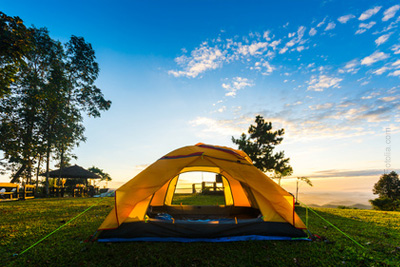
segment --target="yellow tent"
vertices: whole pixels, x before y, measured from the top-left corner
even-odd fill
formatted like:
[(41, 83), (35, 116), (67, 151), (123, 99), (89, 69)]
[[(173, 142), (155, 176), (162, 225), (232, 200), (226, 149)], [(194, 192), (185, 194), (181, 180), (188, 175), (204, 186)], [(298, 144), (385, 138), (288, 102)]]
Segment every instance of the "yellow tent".
[[(109, 242), (114, 241), (151, 240), (158, 241), (162, 240), (183, 241), (197, 241), (202, 238), (224, 241), (231, 240), (235, 236), (242, 236), (240, 240), (257, 239), (267, 239), (272, 236), (285, 238), (298, 237), (306, 237), (303, 231), (306, 227), (294, 210), (294, 197), (282, 188), (254, 166), (246, 153), (226, 147), (207, 145), (200, 143), (194, 146), (183, 147), (173, 151), (161, 158), (115, 191), (115, 206), (98, 229), (102, 231), (99, 237), (99, 241)], [(224, 188), (225, 206), (195, 206), (175, 205), (171, 204), (176, 185), (180, 174), (195, 171), (213, 172), (221, 175)], [(198, 214), (203, 216), (208, 214), (212, 214), (212, 220), (198, 220)], [(159, 214), (167, 215), (167, 220), (163, 217)]]

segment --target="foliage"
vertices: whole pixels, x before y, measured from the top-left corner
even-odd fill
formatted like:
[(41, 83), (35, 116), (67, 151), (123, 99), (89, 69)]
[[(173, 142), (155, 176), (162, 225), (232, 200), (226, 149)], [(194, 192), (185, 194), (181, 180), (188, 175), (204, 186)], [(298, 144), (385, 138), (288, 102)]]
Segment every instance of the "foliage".
[(111, 181), (112, 179), (110, 175), (109, 174), (104, 172), (104, 170), (94, 166), (93, 166), (88, 169), (89, 171), (98, 175), (101, 177), (101, 181)]
[(0, 12), (0, 99), (10, 93), (10, 85), (14, 83), (16, 79), (16, 74), (21, 66), (25, 64), (24, 59), (26, 53), (32, 48), (32, 44), (30, 43), (31, 37), (31, 31), (24, 25), (22, 20), (18, 17), (12, 17), (8, 16), (2, 12)]
[(359, 209), (357, 207), (353, 207), (342, 205), (337, 206), (338, 209)]
[(312, 187), (313, 185), (310, 179), (306, 177), (297, 177), (296, 184), (296, 203), (300, 203), (298, 201), (298, 196), (299, 182), (302, 181), (306, 182), (308, 185)]
[[(85, 242), (96, 230), (114, 206), (114, 198), (107, 198), (80, 217), (22, 255), (13, 257), (12, 255), (21, 252), (89, 207), (100, 200), (95, 198), (67, 198), (65, 199), (38, 199), (4, 203), (0, 203), (0, 210), (2, 221), (0, 225), (0, 238), (3, 242), (0, 247), (3, 263), (8, 266), (125, 266), (235, 266), (336, 266), (340, 265), (355, 266), (397, 266), (400, 261), (400, 250), (398, 242), (400, 238), (400, 212), (388, 212), (365, 210), (314, 208), (317, 212), (366, 247), (365, 251), (309, 211), (309, 230), (322, 238), (312, 241), (254, 241), (223, 243), (175, 243), (153, 242), (113, 243)], [(305, 222), (306, 209), (297, 206), (296, 211)]]
[(388, 174), (384, 174), (380, 177), (379, 181), (375, 184), (373, 189), (373, 193), (379, 195), (379, 198), (370, 201), (374, 208), (380, 210), (400, 210), (400, 180), (396, 172), (393, 171)]
[[(84, 113), (92, 117), (99, 117), (101, 111), (110, 109), (111, 101), (105, 99), (100, 89), (96, 87), (94, 83), (98, 76), (99, 69), (92, 46), (81, 37), (72, 36), (70, 40), (63, 46), (59, 41), (52, 40), (47, 29), (28, 28), (30, 34), (27, 39), (30, 45), (30, 49), (22, 50), (17, 54), (23, 58), (24, 63), (19, 66), (13, 74), (16, 78), (9, 88), (9, 93), (0, 100), (0, 147), (8, 164), (8, 168), (14, 166), (14, 170), (12, 182), (17, 182), (20, 176), (25, 176), (30, 184), (33, 170), (33, 164), (44, 156), (46, 160), (46, 171), (48, 171), (52, 152), (59, 161), (61, 168), (68, 164), (68, 159), (72, 157), (71, 150), (81, 142), (86, 140), (83, 134), (85, 129), (82, 122)], [(13, 49), (5, 50), (5, 56), (12, 56)], [(15, 25), (21, 25), (22, 21), (18, 20)], [(48, 177), (46, 177), (46, 187), (48, 187)], [(4, 25), (12, 25), (11, 22)]]
[(396, 199), (400, 198), (400, 180), (398, 174), (393, 171), (388, 174), (383, 174), (380, 178), (378, 182), (374, 185), (373, 192), (374, 194), (378, 194), (380, 198), (386, 197), (392, 199)]
[(276, 145), (280, 144), (283, 141), (284, 129), (279, 129), (276, 131), (272, 131), (272, 122), (266, 122), (262, 116), (257, 115), (255, 121), (256, 125), (250, 125), (248, 131), (249, 137), (243, 132), (239, 139), (232, 138), (232, 142), (238, 145), (239, 149), (247, 153), (250, 158), (252, 159), (254, 166), (264, 172), (273, 171), (279, 177), (291, 175), (293, 171), (291, 166), (289, 164), (289, 158), (284, 158), (284, 152), (282, 151), (274, 154), (273, 151)]
[(393, 211), (400, 210), (400, 199), (394, 199), (396, 200), (386, 197), (380, 197), (369, 201), (370, 202), (376, 210)]

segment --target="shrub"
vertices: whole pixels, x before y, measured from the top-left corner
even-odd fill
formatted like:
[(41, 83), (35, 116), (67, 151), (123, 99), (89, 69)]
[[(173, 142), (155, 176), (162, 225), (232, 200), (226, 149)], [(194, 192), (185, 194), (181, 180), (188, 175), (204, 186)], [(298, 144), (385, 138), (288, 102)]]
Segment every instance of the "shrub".
[(386, 197), (382, 197), (372, 200), (370, 200), (370, 202), (373, 206), (374, 209), (378, 210), (393, 211), (400, 210), (400, 199), (393, 199)]

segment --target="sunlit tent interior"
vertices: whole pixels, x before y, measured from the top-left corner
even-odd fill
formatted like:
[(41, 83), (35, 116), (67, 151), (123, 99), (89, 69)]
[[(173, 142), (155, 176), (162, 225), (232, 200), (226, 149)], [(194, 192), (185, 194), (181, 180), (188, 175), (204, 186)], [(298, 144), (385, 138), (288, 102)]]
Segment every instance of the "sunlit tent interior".
[[(253, 165), (251, 160), (244, 152), (226, 147), (206, 145), (200, 143), (194, 146), (183, 147), (173, 151), (161, 158), (118, 189), (115, 194), (115, 206), (100, 226), (99, 242), (150, 241), (165, 241), (194, 242), (198, 241), (221, 242), (249, 240), (288, 240), (306, 238), (304, 230), (306, 227), (294, 210), (294, 197)], [(172, 200), (179, 178), (182, 174), (199, 171), (216, 173), (222, 180), (223, 194), (225, 198), (225, 204), (211, 206), (173, 205)]]

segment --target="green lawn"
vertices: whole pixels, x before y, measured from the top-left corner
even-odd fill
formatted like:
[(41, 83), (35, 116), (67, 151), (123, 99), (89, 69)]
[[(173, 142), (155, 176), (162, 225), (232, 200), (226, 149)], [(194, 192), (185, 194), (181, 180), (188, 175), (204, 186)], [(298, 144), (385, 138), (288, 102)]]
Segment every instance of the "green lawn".
[(179, 204), (186, 205), (225, 205), (225, 199), (224, 195), (213, 195), (193, 194), (175, 194), (172, 200), (172, 204), (175, 205), (181, 205)]
[[(78, 214), (100, 200), (94, 198), (68, 199), (39, 199), (23, 201), (0, 203), (0, 252), (2, 264), (8, 266), (119, 266), (260, 266), (335, 266), (344, 264), (350, 266), (399, 266), (400, 258), (400, 212), (383, 212), (367, 210), (341, 209), (329, 209), (315, 208), (317, 212), (362, 244), (366, 249), (362, 249), (313, 214), (309, 212), (309, 229), (315, 234), (327, 238), (327, 241), (255, 241), (224, 243), (154, 243), (148, 242), (126, 243), (108, 243), (84, 242), (88, 237), (93, 234), (112, 208), (114, 198), (107, 198), (80, 217), (22, 255), (13, 257), (14, 253), (19, 253)], [(305, 221), (305, 208), (298, 207), (298, 213)], [(184, 199), (179, 199), (177, 203), (184, 202)]]

